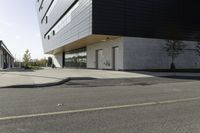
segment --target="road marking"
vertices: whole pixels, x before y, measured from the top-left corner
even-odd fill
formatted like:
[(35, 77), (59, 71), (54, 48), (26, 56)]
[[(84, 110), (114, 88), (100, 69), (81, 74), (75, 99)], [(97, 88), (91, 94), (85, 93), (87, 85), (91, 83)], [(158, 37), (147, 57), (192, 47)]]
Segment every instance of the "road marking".
[(90, 112), (106, 110), (121, 109), (126, 108), (137, 107), (141, 107), (154, 105), (165, 104), (169, 104), (181, 102), (187, 102), (191, 101), (200, 100), (200, 97), (196, 97), (192, 98), (180, 99), (170, 100), (154, 102), (142, 103), (136, 104), (122, 105), (112, 106), (104, 107), (90, 108), (86, 109), (72, 110), (67, 111), (53, 112), (46, 113), (34, 114), (27, 115), (13, 116), (4, 117), (0, 118), (0, 121), (11, 120), (17, 119), (32, 118), (37, 117), (50, 116), (54, 115), (69, 114), (77, 113)]

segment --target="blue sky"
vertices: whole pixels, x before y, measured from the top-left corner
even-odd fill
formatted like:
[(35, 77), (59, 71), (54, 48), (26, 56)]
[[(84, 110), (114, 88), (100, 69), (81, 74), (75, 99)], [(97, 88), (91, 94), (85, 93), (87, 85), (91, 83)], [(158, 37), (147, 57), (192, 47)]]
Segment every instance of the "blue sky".
[(35, 0), (0, 0), (0, 40), (3, 40), (6, 45), (12, 53), (15, 56), (19, 59), (23, 57), (23, 54), (26, 49), (30, 49), (31, 55), (33, 59), (38, 58), (43, 58), (44, 56), (42, 46), (38, 23), (37, 14), (35, 6)]

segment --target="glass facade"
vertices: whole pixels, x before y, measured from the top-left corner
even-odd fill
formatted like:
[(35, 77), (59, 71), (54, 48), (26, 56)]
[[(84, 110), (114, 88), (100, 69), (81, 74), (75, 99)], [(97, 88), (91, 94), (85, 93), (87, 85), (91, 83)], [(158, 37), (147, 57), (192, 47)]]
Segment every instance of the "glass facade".
[(85, 47), (83, 48), (82, 48), (70, 51), (65, 52), (65, 67), (69, 67), (82, 68), (86, 68), (87, 60), (87, 56), (86, 47)]

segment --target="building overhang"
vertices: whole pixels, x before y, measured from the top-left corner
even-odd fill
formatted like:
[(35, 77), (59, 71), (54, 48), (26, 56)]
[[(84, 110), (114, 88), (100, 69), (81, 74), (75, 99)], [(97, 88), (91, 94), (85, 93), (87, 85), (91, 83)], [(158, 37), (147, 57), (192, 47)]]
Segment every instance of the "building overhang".
[(120, 37), (120, 36), (104, 35), (96, 35), (94, 34), (86, 37), (73, 42), (65, 45), (61, 47), (55, 49), (45, 53), (46, 54), (54, 54), (54, 55), (65, 51), (69, 51), (71, 50), (80, 48), (85, 47), (89, 45), (91, 45), (97, 43), (103, 42), (115, 39)]

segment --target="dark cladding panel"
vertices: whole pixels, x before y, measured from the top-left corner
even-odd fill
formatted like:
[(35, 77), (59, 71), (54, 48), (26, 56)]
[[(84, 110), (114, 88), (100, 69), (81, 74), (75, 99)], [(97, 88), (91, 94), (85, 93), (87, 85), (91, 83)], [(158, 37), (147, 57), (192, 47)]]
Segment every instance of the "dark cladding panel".
[(162, 38), (165, 36), (167, 29), (171, 27), (173, 25), (177, 25), (176, 17), (177, 12), (173, 11), (175, 10), (176, 3), (172, 0), (163, 1), (157, 0), (145, 0), (141, 1), (137, 0), (134, 1), (134, 4), (129, 4), (133, 1), (131, 0), (126, 0), (126, 7), (125, 5), (126, 11), (126, 15), (125, 32), (126, 30), (125, 35), (130, 36), (147, 37), (158, 38)]
[(179, 21), (181, 26), (183, 26), (181, 27), (186, 29), (184, 30), (188, 30), (192, 29), (192, 31), (199, 31), (200, 27), (200, 18), (199, 16), (200, 12), (199, 8), (200, 4), (200, 1), (189, 1), (183, 0), (185, 1), (179, 2), (181, 3), (180, 7), (182, 8), (180, 8), (181, 14), (180, 21)]
[(93, 31), (94, 33), (113, 34), (111, 33), (119, 34), (123, 33), (123, 28), (124, 22), (123, 24), (124, 18), (124, 2), (121, 0), (93, 0)]
[(161, 38), (167, 38), (169, 33), (172, 28), (176, 28), (176, 30), (183, 33), (184, 39), (190, 39), (196, 35), (200, 30), (200, 17), (198, 17), (198, 12), (199, 10), (198, 5), (200, 5), (200, 1), (196, 1), (176, 0), (93, 0), (93, 34), (103, 34), (140, 37)]

